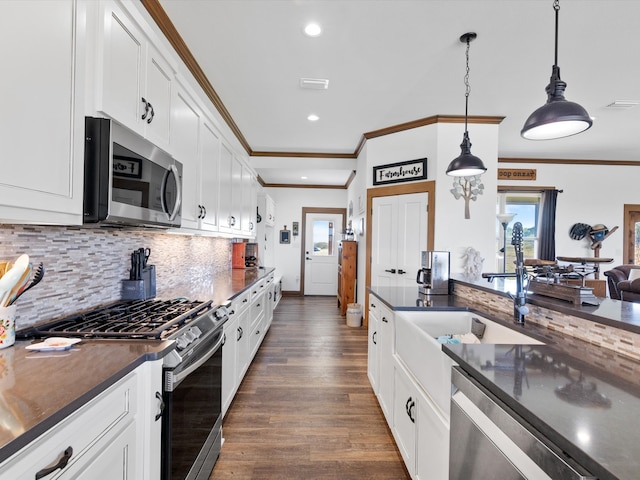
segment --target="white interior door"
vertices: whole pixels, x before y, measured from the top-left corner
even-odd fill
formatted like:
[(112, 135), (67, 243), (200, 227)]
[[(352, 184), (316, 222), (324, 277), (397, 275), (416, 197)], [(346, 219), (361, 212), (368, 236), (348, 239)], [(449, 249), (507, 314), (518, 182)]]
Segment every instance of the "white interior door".
[(420, 193), (373, 198), (372, 229), (371, 286), (415, 286), (416, 273), (421, 264), (421, 252), (427, 249), (428, 209), (428, 195), (425, 191)]
[(342, 227), (342, 214), (334, 214), (307, 213), (305, 219), (305, 263), (304, 286), (304, 295), (337, 295), (338, 249)]
[(416, 274), (421, 265), (421, 252), (427, 250), (428, 214), (428, 194), (424, 192), (397, 196), (398, 202), (398, 219), (397, 230), (398, 234), (396, 263), (397, 267), (397, 287), (416, 287)]

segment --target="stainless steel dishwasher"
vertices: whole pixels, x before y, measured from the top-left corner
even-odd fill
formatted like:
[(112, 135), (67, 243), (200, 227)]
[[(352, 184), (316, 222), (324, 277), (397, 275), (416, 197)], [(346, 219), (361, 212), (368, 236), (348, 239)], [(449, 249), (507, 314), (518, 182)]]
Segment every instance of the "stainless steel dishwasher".
[(466, 374), (460, 367), (454, 367), (452, 371), (453, 394), (451, 402), (450, 441), (450, 457), (449, 480), (545, 480), (549, 479), (556, 480), (596, 479), (590, 474), (546, 440), (513, 411), (477, 382)]

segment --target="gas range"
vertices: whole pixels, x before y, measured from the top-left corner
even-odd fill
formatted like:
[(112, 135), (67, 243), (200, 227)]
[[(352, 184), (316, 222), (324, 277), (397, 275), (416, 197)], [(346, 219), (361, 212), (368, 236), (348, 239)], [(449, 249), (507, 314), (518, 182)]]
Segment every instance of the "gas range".
[(162, 340), (175, 339), (179, 345), (184, 343), (183, 334), (197, 326), (198, 331), (211, 331), (226, 321), (227, 313), (225, 306), (213, 306), (212, 301), (203, 302), (180, 299), (162, 300), (155, 299), (117, 302), (85, 312), (31, 327), (17, 333), (22, 338), (57, 336), (99, 339), (158, 339)]

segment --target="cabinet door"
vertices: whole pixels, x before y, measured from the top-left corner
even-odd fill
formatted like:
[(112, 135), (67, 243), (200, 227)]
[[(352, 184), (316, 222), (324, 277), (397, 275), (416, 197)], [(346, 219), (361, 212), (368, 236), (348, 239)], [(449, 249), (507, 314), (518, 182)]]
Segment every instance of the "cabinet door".
[(148, 44), (146, 60), (146, 81), (143, 95), (149, 104), (149, 112), (146, 119), (139, 118), (145, 125), (145, 136), (156, 145), (165, 150), (171, 152), (171, 112), (173, 79), (174, 73), (164, 58), (154, 49), (152, 45)]
[(231, 218), (232, 202), (232, 176), (233, 154), (230, 148), (223, 142), (221, 145), (220, 161), (219, 206), (219, 227), (221, 232), (232, 233), (232, 222)]
[(55, 2), (15, 2), (15, 7), (3, 5), (0, 21), (0, 40), (4, 46), (2, 53), (3, 73), (0, 77), (0, 88), (4, 92), (0, 120), (0, 143), (2, 147), (0, 187), (0, 221), (8, 223), (21, 222), (35, 223), (82, 224), (82, 205), (84, 140), (83, 65), (75, 61), (82, 57), (85, 43), (83, 27), (76, 30), (76, 7), (78, 18), (87, 6), (68, 0)]
[(202, 151), (201, 166), (200, 170), (201, 174), (201, 202), (204, 209), (204, 214), (201, 220), (201, 229), (209, 231), (218, 231), (218, 225), (219, 180), (220, 148), (221, 141), (218, 132), (205, 121), (202, 130)]
[(449, 426), (447, 421), (437, 413), (434, 405), (424, 395), (420, 394), (418, 403), (417, 424), (416, 469), (416, 480), (447, 480), (449, 476)]
[(255, 216), (257, 204), (257, 187), (255, 178), (249, 169), (244, 165), (242, 165), (242, 177), (241, 181), (242, 185), (242, 201), (241, 224), (241, 229), (243, 234), (249, 237), (255, 237), (256, 233), (256, 221)]
[(237, 352), (238, 320), (233, 305), (232, 308), (233, 313), (230, 312), (230, 319), (225, 323), (224, 330), (225, 339), (222, 349), (222, 404), (223, 415), (225, 414), (232, 401), (236, 391), (237, 385)]
[(140, 119), (145, 112), (145, 104), (141, 101), (146, 92), (141, 91), (141, 86), (145, 84), (146, 39), (135, 23), (114, 3), (105, 1), (104, 5), (101, 37), (99, 41), (99, 47), (101, 54), (102, 82), (98, 89), (97, 105), (99, 109), (140, 134), (144, 134), (144, 124)]
[(368, 329), (368, 376), (375, 394), (379, 393), (378, 392), (379, 367), (378, 356), (379, 349), (378, 346), (378, 334), (379, 320), (370, 309)]
[(250, 315), (251, 309), (246, 309), (238, 316), (238, 327), (236, 331), (237, 351), (237, 357), (236, 372), (238, 385), (240, 384), (248, 368), (250, 361), (250, 332), (251, 334)]
[(232, 160), (231, 175), (231, 224), (232, 232), (237, 233), (241, 233), (242, 227), (241, 223), (242, 207), (242, 186), (243, 165), (237, 157), (233, 156)]
[[(201, 180), (199, 154), (199, 142), (201, 118), (199, 111), (195, 108), (195, 103), (184, 90), (179, 89), (172, 107), (174, 119), (173, 124), (173, 146), (175, 158), (183, 164), (182, 185), (182, 226), (188, 228), (198, 228), (202, 211), (200, 197), (200, 186)], [(203, 137), (203, 148), (205, 142)]]
[(393, 355), (394, 345), (394, 314), (383, 306), (381, 308), (379, 322), (379, 332), (380, 332), (378, 345), (379, 367), (379, 381), (378, 396), (381, 407), (387, 419), (387, 422), (392, 429), (393, 425), (393, 417), (392, 413), (394, 393), (394, 359)]
[(418, 406), (418, 400), (416, 392), (411, 381), (405, 373), (403, 369), (396, 364), (394, 368), (394, 373), (395, 395), (393, 406), (393, 431), (397, 446), (400, 451), (410, 475), (413, 477), (415, 470), (416, 434), (416, 426)]

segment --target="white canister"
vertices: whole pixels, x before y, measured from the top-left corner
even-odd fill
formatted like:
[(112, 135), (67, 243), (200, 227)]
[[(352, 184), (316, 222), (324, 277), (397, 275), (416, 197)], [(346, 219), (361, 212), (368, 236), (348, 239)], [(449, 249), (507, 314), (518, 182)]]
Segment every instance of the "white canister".
[(14, 345), (15, 341), (15, 330), (16, 304), (8, 307), (0, 307), (0, 349)]

